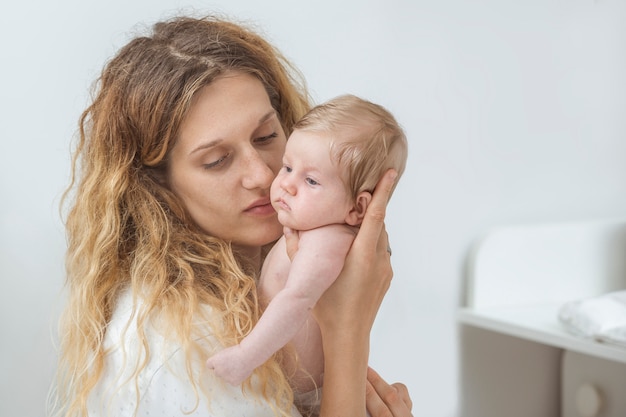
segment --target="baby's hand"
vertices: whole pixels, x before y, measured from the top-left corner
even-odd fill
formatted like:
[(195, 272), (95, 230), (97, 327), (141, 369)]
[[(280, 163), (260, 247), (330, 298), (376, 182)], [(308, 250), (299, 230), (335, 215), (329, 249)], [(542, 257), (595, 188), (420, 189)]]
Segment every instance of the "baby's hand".
[(225, 349), (217, 353), (208, 359), (206, 363), (207, 367), (215, 372), (215, 374), (233, 386), (238, 386), (249, 377), (254, 369), (249, 369), (251, 368), (245, 364), (245, 355), (239, 344)]

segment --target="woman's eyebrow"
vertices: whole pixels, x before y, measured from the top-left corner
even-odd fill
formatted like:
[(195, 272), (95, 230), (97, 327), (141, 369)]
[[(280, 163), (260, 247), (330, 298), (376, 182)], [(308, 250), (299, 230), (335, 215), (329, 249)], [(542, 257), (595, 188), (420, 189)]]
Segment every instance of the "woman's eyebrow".
[[(191, 155), (198, 151), (210, 148), (220, 143), (223, 139), (218, 139), (207, 142), (201, 144), (190, 152), (189, 155)], [(273, 117), (276, 116), (276, 112), (273, 108), (259, 119), (258, 124), (259, 126), (266, 122)]]
[(269, 112), (262, 116), (259, 120), (259, 125), (262, 124), (276, 115), (276, 111), (273, 109), (272, 108)]
[(192, 150), (189, 154), (190, 155), (191, 155), (198, 151), (210, 148), (218, 144), (222, 141), (221, 139), (217, 139), (211, 141), (200, 144), (200, 145)]

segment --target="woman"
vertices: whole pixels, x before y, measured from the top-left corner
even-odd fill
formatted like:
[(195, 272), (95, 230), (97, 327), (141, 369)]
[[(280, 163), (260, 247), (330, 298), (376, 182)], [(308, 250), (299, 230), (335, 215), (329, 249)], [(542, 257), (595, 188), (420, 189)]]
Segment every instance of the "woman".
[[(283, 232), (269, 201), (269, 187), (279, 168), (287, 137), (294, 123), (309, 109), (308, 96), (289, 65), (274, 48), (257, 35), (233, 23), (212, 19), (179, 18), (156, 24), (152, 36), (133, 39), (107, 64), (100, 78), (93, 100), (80, 119), (80, 137), (74, 158), (73, 200), (67, 217), (68, 247), (67, 263), (69, 299), (62, 321), (58, 397), (65, 416), (194, 415), (297, 415), (289, 382), (282, 371), (280, 354), (261, 366), (242, 387), (227, 387), (203, 366), (204, 360), (221, 347), (236, 344), (250, 331), (260, 316), (255, 284), (264, 254)], [(383, 224), (384, 209), (393, 181), (392, 172), (381, 181), (366, 220), (349, 255), (344, 272), (318, 304), (315, 313), (321, 329), (326, 360), (321, 415), (365, 415), (366, 397), (370, 414), (410, 415), (410, 400), (403, 384), (388, 385), (367, 367), (369, 331), (392, 274)], [(290, 250), (298, 248), (292, 236)]]

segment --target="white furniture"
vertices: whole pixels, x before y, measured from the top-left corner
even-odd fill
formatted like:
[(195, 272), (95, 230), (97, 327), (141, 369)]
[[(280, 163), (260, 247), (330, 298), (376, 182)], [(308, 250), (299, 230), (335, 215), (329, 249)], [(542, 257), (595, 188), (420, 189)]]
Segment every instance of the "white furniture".
[(603, 294), (626, 288), (626, 219), (581, 223), (532, 225), (504, 227), (489, 233), (475, 245), (468, 259), (467, 298), (458, 315), (460, 324), (461, 413), (463, 417), (563, 417), (588, 416), (609, 417), (626, 415), (626, 348), (585, 340), (568, 334), (558, 320), (557, 311), (565, 302)]

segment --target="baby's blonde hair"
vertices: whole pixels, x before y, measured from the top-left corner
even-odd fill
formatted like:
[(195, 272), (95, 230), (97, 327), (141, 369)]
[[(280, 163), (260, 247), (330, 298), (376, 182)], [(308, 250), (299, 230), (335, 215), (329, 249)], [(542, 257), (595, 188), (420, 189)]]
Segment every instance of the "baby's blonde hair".
[(347, 175), (343, 178), (353, 200), (362, 191), (372, 192), (383, 174), (390, 168), (396, 169), (399, 179), (405, 168), (408, 151), (407, 139), (403, 130), (391, 113), (383, 107), (353, 95), (342, 95), (315, 107), (296, 123), (294, 130), (317, 132), (331, 135), (331, 155), (341, 168), (345, 168)]

